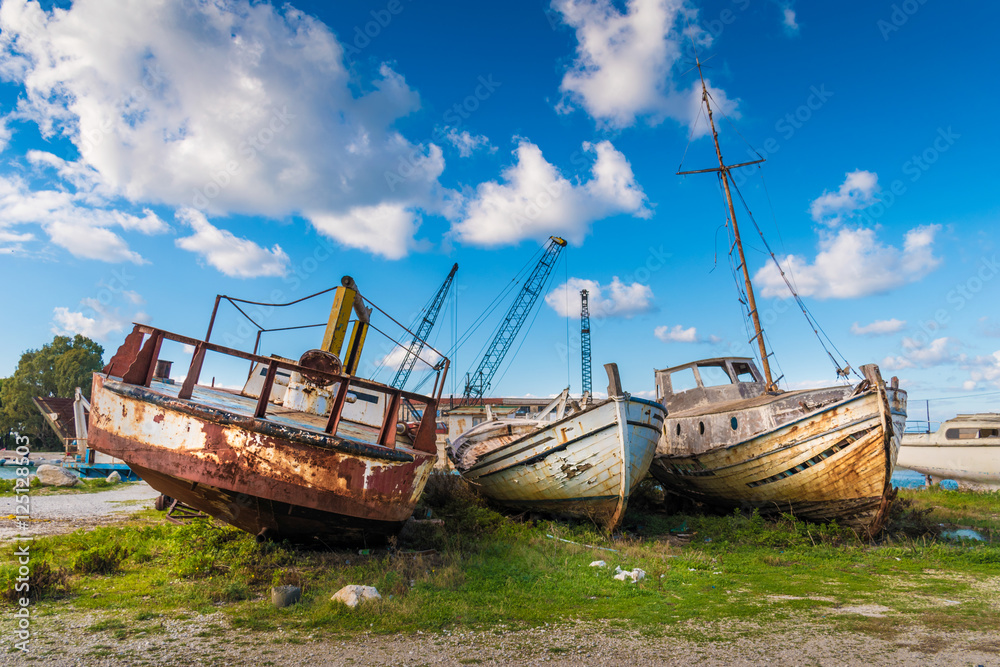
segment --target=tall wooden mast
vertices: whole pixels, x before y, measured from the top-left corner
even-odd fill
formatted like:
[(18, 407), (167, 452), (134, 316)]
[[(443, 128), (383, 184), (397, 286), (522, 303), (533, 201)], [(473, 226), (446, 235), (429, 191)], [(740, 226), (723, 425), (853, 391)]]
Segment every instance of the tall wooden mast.
[(745, 257), (730, 190), (729, 179), (729, 170), (765, 161), (764, 159), (727, 166), (724, 162), (709, 101), (709, 97), (702, 70), (701, 63), (696, 53), (695, 58), (701, 83), (703, 98), (719, 164), (718, 168), (690, 171), (678, 172), (679, 175), (696, 173), (719, 172), (722, 182), (739, 258), (745, 281), (749, 312), (754, 328), (755, 334), (751, 341), (756, 338), (766, 382), (766, 390), (775, 390), (776, 386), (771, 373), (768, 354), (756, 305), (754, 293)]

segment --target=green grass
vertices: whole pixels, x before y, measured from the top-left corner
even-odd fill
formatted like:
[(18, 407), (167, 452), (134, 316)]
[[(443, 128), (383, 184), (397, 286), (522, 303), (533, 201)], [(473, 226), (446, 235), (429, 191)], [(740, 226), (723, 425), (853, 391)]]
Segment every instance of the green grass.
[[(39, 496), (103, 492), (114, 487), (130, 486), (136, 482), (127, 482), (111, 483), (102, 478), (94, 479), (81, 479), (81, 483), (71, 487), (43, 487), (36, 477), (32, 482), (30, 488), (30, 496)], [(0, 479), (0, 496), (14, 496), (16, 479)]]
[[(121, 525), (36, 540), (32, 558), (63, 568), (69, 591), (55, 590), (37, 604), (41, 610), (104, 610), (128, 621), (102, 628), (112, 640), (155, 632), (164, 619), (223, 611), (230, 627), (255, 632), (299, 632), (321, 636), (470, 629), (513, 629), (563, 621), (610, 621), (610, 628), (629, 628), (654, 636), (667, 629), (709, 639), (717, 622), (738, 620), (759, 628), (779, 627), (782, 621), (819, 620), (834, 627), (890, 638), (918, 626), (943, 630), (1000, 630), (1000, 544), (955, 542), (934, 537), (939, 523), (975, 526), (989, 534), (1000, 526), (998, 495), (937, 491), (900, 493), (907, 505), (895, 515), (897, 524), (877, 543), (862, 541), (849, 529), (801, 523), (788, 516), (770, 522), (755, 514), (667, 515), (647, 506), (628, 513), (623, 534), (612, 538), (589, 524), (518, 520), (493, 511), (453, 479), (435, 483), (426, 499), (444, 527), (429, 526), (394, 549), (322, 552), (299, 550), (287, 544), (257, 545), (252, 536), (222, 524), (199, 521), (180, 527), (163, 521), (160, 513), (145, 511)], [(375, 585), (384, 599), (352, 610), (330, 600), (330, 595), (346, 584)], [(302, 602), (283, 610), (270, 604), (270, 586), (288, 583), (303, 587)], [(614, 567), (644, 569), (646, 578), (637, 583), (615, 581)], [(882, 605), (886, 618), (872, 618), (839, 610), (860, 605)], [(0, 566), (0, 590), (12, 586), (17, 566), (9, 561)], [(593, 549), (552, 539), (547, 535), (617, 551)], [(212, 625), (202, 633), (224, 635), (227, 629)], [(608, 568), (591, 568), (590, 561), (606, 560)]]

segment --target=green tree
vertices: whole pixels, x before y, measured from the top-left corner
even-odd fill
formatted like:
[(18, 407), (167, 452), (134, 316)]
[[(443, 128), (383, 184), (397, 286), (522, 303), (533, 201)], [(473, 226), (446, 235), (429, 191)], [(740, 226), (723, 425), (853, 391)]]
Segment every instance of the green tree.
[(93, 372), (98, 371), (103, 367), (102, 355), (104, 350), (98, 343), (77, 333), (73, 338), (58, 336), (38, 350), (29, 350), (22, 354), (14, 374), (0, 383), (0, 433), (18, 432), (31, 438), (33, 449), (61, 450), (63, 446), (51, 429), (33, 402), (33, 397), (73, 397), (76, 387), (81, 387), (85, 398), (90, 396)]

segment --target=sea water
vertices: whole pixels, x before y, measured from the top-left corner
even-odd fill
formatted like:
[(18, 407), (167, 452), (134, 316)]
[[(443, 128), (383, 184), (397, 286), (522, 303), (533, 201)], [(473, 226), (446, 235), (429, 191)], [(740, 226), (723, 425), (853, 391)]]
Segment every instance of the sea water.
[[(926, 480), (924, 475), (915, 471), (899, 468), (894, 470), (891, 480), (894, 487), (901, 488), (911, 488), (913, 489), (926, 487)], [(957, 490), (958, 486), (956, 482), (952, 480), (943, 480), (940, 485), (942, 489), (951, 490)]]

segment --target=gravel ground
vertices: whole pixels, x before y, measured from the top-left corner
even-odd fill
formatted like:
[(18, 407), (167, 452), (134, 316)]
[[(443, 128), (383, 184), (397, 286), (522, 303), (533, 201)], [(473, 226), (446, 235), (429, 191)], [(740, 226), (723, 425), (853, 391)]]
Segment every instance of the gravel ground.
[(664, 636), (653, 637), (605, 624), (570, 624), (510, 632), (465, 632), (385, 636), (367, 635), (345, 640), (273, 632), (249, 632), (230, 629), (224, 613), (157, 622), (156, 632), (120, 641), (109, 632), (87, 631), (94, 622), (114, 616), (71, 612), (35, 619), (32, 653), (27, 656), (10, 654), (7, 637), (0, 646), (0, 664), (41, 664), (54, 666), (185, 665), (437, 665), (802, 665), (1000, 665), (1000, 633), (941, 633), (907, 632), (892, 641), (851, 633), (835, 633), (815, 624), (766, 629), (748, 624), (730, 623), (711, 628), (712, 640), (692, 641), (691, 635), (703, 636), (707, 628), (692, 625), (665, 629)]
[[(28, 655), (13, 651), (13, 636), (6, 621), (0, 629), (0, 665), (92, 666), (153, 665), (394, 665), (748, 665), (1000, 665), (1000, 633), (906, 630), (893, 639), (881, 639), (854, 633), (837, 632), (808, 621), (788, 621), (779, 628), (732, 622), (707, 628), (699, 624), (664, 627), (662, 636), (647, 636), (606, 623), (566, 624), (517, 631), (461, 632), (433, 634), (367, 635), (342, 639), (282, 631), (254, 632), (231, 628), (226, 613), (133, 621), (110, 612), (87, 612), (58, 606), (31, 620), (32, 642)], [(151, 506), (158, 493), (145, 484), (134, 484), (98, 493), (32, 497), (32, 535), (67, 532), (83, 527), (115, 523), (134, 509)], [(0, 498), (0, 540), (17, 534), (8, 515), (13, 513), (13, 498)], [(131, 635), (121, 640), (111, 630), (89, 630), (96, 622), (122, 620)], [(851, 608), (852, 613), (877, 617), (888, 608)]]
[(0, 540), (7, 540), (19, 533), (39, 536), (70, 532), (82, 527), (89, 527), (114, 523), (122, 516), (134, 511), (152, 507), (152, 502), (160, 494), (144, 483), (132, 483), (106, 491), (91, 493), (70, 493), (55, 495), (31, 495), (28, 531), (17, 529), (13, 517), (15, 510), (15, 495), (0, 497)]

